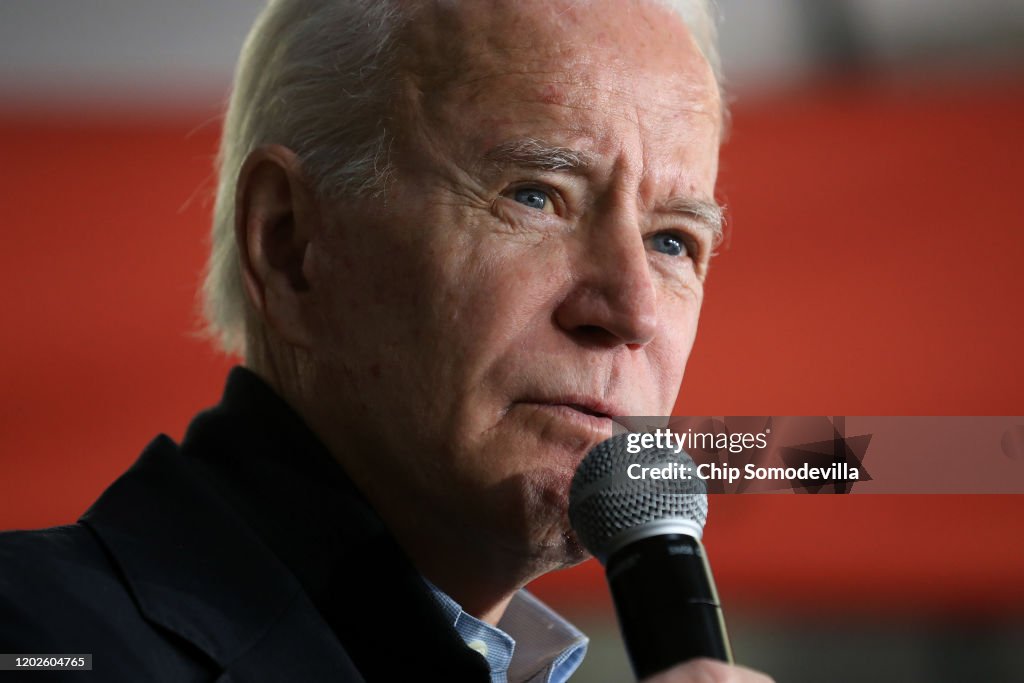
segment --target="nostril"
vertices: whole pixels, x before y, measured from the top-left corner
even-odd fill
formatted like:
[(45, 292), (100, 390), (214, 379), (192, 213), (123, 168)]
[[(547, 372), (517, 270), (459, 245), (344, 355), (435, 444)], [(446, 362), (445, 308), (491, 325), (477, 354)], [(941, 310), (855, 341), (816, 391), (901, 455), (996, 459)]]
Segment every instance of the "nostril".
[(616, 345), (618, 341), (615, 335), (608, 330), (598, 325), (582, 325), (577, 327), (573, 330), (573, 334), (577, 339), (586, 344), (598, 346), (603, 346)]
[(655, 296), (647, 296), (647, 292), (634, 292), (635, 296), (618, 288), (608, 292), (595, 288), (582, 286), (577, 288), (558, 304), (553, 314), (553, 322), (577, 343), (587, 347), (608, 349), (626, 345), (642, 347), (653, 339), (658, 319)]

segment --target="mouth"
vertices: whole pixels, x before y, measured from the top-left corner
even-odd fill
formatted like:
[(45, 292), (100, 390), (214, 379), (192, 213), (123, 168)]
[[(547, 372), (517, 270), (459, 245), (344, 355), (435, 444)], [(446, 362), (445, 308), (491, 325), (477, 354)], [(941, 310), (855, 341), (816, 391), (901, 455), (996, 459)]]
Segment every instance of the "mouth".
[(613, 416), (617, 414), (612, 406), (593, 400), (573, 397), (562, 399), (529, 399), (518, 402), (540, 414), (563, 423), (580, 428), (589, 435), (595, 435), (600, 438), (607, 438), (611, 436), (613, 424)]
[(555, 405), (561, 405), (584, 414), (600, 418), (605, 418), (609, 419), (612, 417), (608, 413), (577, 403), (565, 403), (563, 404), (552, 404)]
[(568, 508), (568, 496), (572, 481), (580, 462), (592, 448), (613, 435), (616, 406), (586, 396), (572, 395), (543, 394), (526, 396), (514, 401), (510, 407), (519, 430), (524, 430), (533, 444), (531, 451), (536, 459), (530, 471), (531, 481), (541, 481), (537, 489), (544, 492), (543, 499), (555, 509), (565, 512)]

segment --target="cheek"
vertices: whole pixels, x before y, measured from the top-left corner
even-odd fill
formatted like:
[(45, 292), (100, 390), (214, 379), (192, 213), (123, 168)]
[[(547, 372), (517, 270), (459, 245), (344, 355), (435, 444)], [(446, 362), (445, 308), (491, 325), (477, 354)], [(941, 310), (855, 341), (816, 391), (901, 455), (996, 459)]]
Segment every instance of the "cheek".
[(446, 294), (446, 307), (461, 326), (474, 328), (473, 341), (480, 342), (510, 340), (533, 328), (542, 319), (546, 319), (564, 286), (568, 271), (564, 255), (556, 246), (544, 243), (531, 245), (512, 242), (500, 236), (494, 236), (483, 240), (466, 252), (469, 256), (452, 268), (455, 273)]
[(411, 246), (388, 238), (379, 225), (366, 225), (364, 234), (342, 235), (312, 254), (310, 273), (316, 330), (313, 359), (336, 379), (343, 378), (345, 389), (371, 404), (394, 401), (394, 397), (385, 396), (387, 386), (406, 386), (409, 381), (424, 383), (417, 361), (428, 349), (429, 294), (422, 263)]
[(699, 292), (678, 302), (664, 314), (664, 322), (658, 337), (648, 352), (659, 385), (662, 404), (669, 415), (682, 382), (686, 365), (696, 337), (700, 307), (700, 296)]

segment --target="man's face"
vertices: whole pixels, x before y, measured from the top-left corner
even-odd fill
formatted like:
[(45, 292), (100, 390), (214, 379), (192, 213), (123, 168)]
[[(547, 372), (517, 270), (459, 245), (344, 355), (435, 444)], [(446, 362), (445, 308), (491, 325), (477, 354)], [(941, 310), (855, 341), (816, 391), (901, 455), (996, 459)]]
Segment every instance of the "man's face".
[(346, 202), (329, 209), (333, 227), (310, 255), (310, 278), (321, 287), (314, 388), (321, 411), (332, 419), (328, 439), (364, 491), (393, 526), (443, 530), (481, 548), (481, 556), (530, 556), (541, 571), (582, 558), (566, 523), (567, 492), (574, 469), (590, 447), (611, 435), (611, 415), (669, 415), (695, 335), (713, 237), (705, 210), (713, 205), (720, 123), (718, 93), (710, 70), (678, 18), (648, 3), (563, 3), (540, 2), (474, 3), (457, 13), (427, 12), (414, 31), (416, 74), (408, 81), (402, 135), (392, 151), (396, 172), (386, 201)]

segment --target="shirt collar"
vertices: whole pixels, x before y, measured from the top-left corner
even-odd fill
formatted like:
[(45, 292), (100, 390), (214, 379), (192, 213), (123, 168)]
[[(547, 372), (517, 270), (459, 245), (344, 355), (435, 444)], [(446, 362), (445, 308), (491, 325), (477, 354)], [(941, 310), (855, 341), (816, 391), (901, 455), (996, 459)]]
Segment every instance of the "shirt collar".
[(468, 646), (483, 655), (490, 666), (492, 683), (498, 683), (527, 681), (541, 683), (564, 683), (576, 670), (584, 658), (588, 643), (587, 637), (575, 627), (526, 590), (520, 590), (514, 595), (496, 628), (467, 613), (449, 596), (434, 585), (426, 582), (445, 615)]

